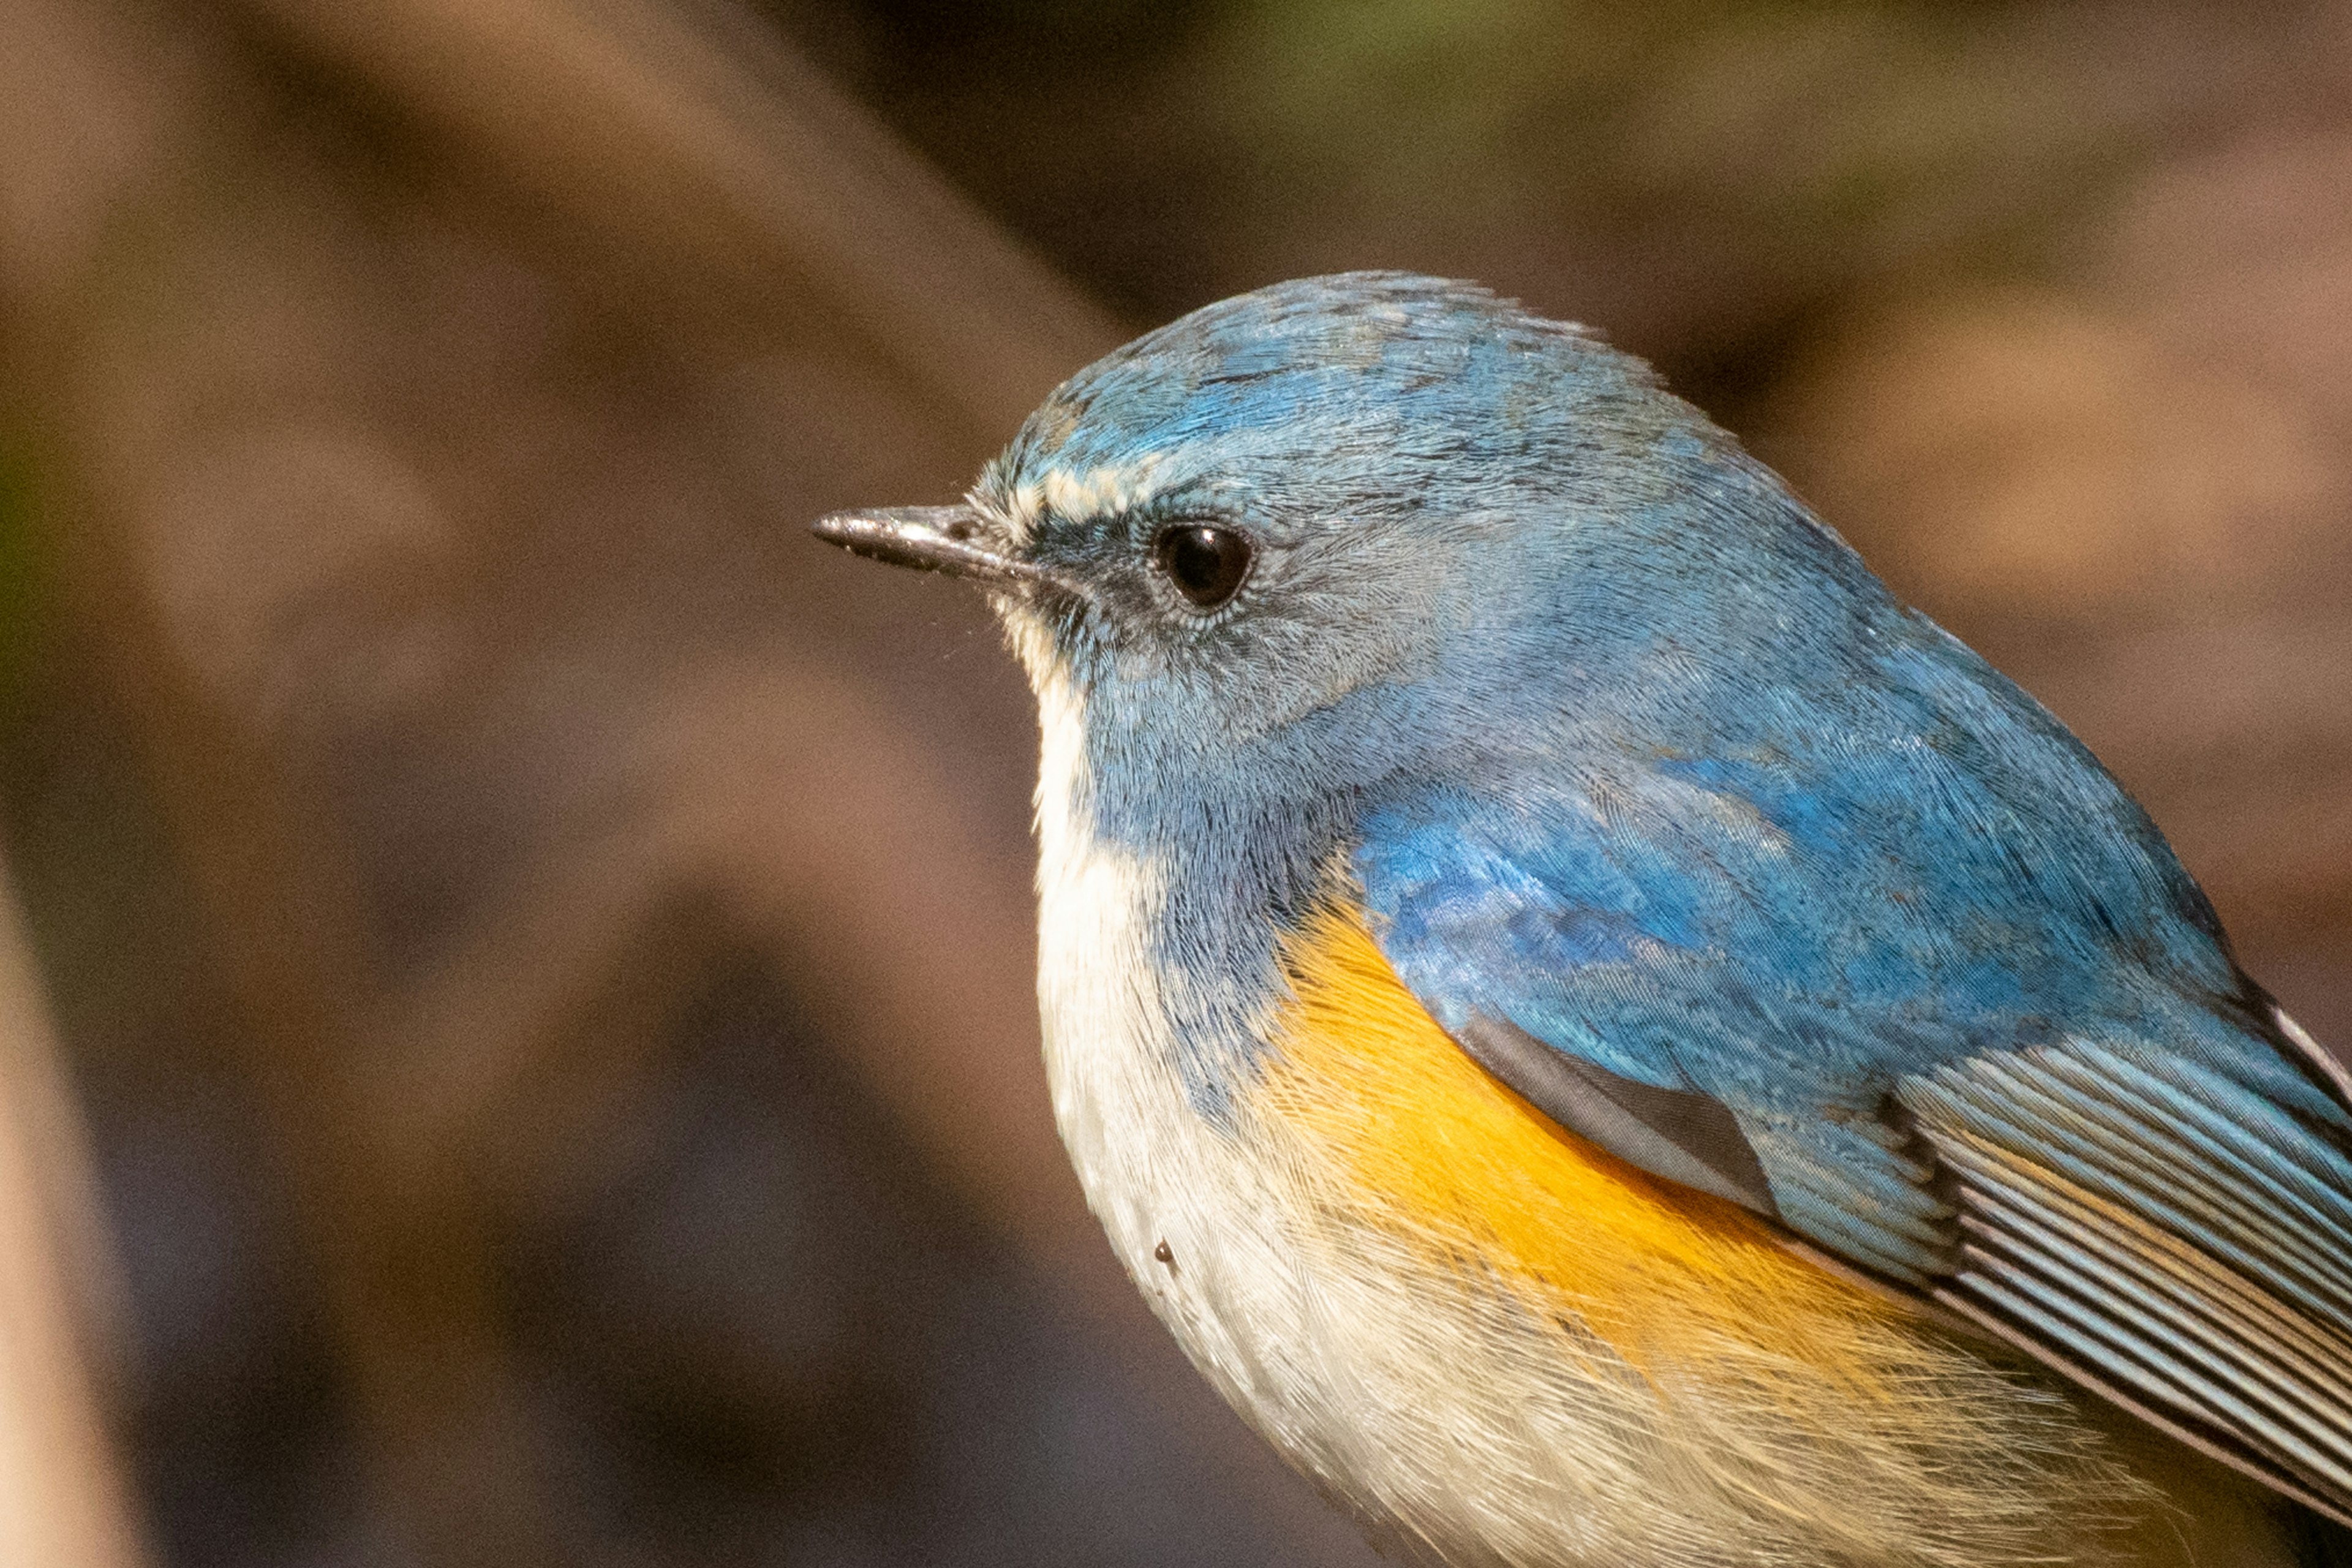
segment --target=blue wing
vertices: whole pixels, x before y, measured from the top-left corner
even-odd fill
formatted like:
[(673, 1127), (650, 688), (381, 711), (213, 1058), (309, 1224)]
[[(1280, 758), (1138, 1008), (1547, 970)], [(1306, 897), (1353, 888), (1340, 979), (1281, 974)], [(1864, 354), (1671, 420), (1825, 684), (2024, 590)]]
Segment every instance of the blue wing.
[(2234, 966), (2209, 907), (2145, 816), (2055, 721), (1956, 644), (1923, 635), (1878, 652), (1865, 680), (1756, 691), (1684, 752), (1535, 742), (1470, 788), (1422, 788), (1372, 803), (1355, 863), (1382, 948), (1404, 981), (1467, 1049), (1561, 1122), (1649, 1171), (1763, 1211), (1805, 1240), (1959, 1311), (2171, 1431), (2341, 1519), (2352, 1514), (2352, 1127), (2336, 1079)]

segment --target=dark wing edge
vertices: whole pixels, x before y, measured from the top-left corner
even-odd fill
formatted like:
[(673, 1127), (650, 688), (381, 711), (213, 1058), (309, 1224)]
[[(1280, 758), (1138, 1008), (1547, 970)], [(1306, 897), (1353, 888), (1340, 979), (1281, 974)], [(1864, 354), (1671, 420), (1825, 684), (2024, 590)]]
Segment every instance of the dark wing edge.
[[(1982, 1336), (1987, 1329), (1971, 1315), (1949, 1311), (1918, 1288), (1923, 1276), (1850, 1236), (1838, 1237), (1844, 1252), (1803, 1230), (1782, 1210), (1765, 1163), (1736, 1114), (1721, 1101), (1698, 1091), (1669, 1089), (1629, 1079), (1560, 1049), (1507, 1020), (1475, 1013), (1453, 1036), (1467, 1056), (1553, 1123), (1648, 1173), (1738, 1205), (1770, 1222), (1778, 1245), (1827, 1273), (1963, 1335)], [(1806, 1171), (1782, 1172), (1790, 1192), (1812, 1216), (1821, 1213), (1821, 1194), (1802, 1184)]]
[(1741, 1205), (1769, 1218), (1780, 1218), (1765, 1169), (1732, 1111), (1719, 1101), (1701, 1093), (1662, 1088), (1618, 1075), (1570, 1052), (1559, 1049), (1507, 1020), (1479, 1013), (1454, 1033), (1457, 1043), (1482, 1067), (1557, 1124), (1645, 1172)]
[(1956, 1271), (1927, 1291), (1938, 1303), (2165, 1432), (2338, 1522), (2352, 1526), (2352, 1190), (2343, 1156), (2290, 1121), (2181, 1059), (2077, 1042), (1969, 1058), (1905, 1081), (1897, 1096), (1958, 1189), (1963, 1240)]

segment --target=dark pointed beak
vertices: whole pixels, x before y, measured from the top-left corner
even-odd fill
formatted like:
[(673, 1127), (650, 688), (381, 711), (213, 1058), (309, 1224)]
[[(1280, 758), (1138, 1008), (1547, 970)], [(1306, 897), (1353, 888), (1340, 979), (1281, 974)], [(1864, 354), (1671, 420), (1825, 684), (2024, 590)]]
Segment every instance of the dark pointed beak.
[(886, 563), (1006, 585), (1045, 584), (1067, 588), (1058, 574), (988, 547), (983, 521), (969, 506), (881, 508), (837, 511), (818, 519), (811, 527), (818, 538), (856, 554)]

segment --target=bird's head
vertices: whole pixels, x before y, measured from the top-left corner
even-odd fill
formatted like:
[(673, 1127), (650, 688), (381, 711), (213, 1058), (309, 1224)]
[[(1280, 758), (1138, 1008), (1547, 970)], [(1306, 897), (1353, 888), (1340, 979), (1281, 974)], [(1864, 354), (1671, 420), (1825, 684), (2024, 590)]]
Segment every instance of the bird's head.
[(1762, 469), (1633, 358), (1471, 286), (1395, 274), (1352, 274), (1283, 284), (1211, 306), (1134, 342), (1076, 375), (1034, 413), (961, 506), (835, 514), (817, 524), (819, 535), (863, 554), (976, 579), (987, 587), (1048, 713), (1077, 718), (1096, 775), (1123, 775), (1133, 787), (1284, 795), (1366, 786), (1384, 773), (1444, 757), (1455, 767), (1549, 730), (1561, 704), (1640, 678), (1644, 660), (1700, 661), (1758, 613), (1783, 616), (1846, 554)]

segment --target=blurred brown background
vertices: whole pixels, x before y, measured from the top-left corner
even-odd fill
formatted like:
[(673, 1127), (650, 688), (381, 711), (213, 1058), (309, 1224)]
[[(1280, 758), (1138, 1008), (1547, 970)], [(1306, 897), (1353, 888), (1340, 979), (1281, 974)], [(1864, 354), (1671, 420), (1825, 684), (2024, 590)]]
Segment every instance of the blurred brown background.
[(1371, 265), (1472, 275), (1643, 353), (1795, 481), (1888, 577), (2053, 704), (2139, 793), (2219, 901), (2249, 963), (2325, 1040), (2352, 1034), (2352, 4), (1538, 4), (1533, 0), (9, 0), (0, 7), (0, 1561), (84, 1565), (1365, 1564), (1370, 1554), (1200, 1387), (1118, 1278), (1050, 1139), (1031, 1004), (1028, 700), (971, 598), (838, 559), (802, 528), (836, 504), (949, 500), (1047, 387), (1129, 331), (1276, 277)]

